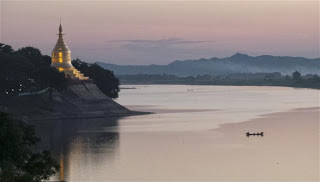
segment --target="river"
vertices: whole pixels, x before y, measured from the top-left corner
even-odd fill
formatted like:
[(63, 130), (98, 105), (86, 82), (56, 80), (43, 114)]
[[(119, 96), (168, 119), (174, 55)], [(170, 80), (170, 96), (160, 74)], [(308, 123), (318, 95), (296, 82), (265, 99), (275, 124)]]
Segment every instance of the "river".
[[(119, 118), (68, 120), (51, 122), (49, 126), (45, 122), (40, 132), (42, 139), (42, 148), (50, 149), (59, 158), (61, 165), (61, 172), (51, 179), (54, 180), (64, 180), (68, 182), (83, 181), (89, 182), (100, 181), (223, 181), (264, 179), (273, 180), (295, 180), (299, 178), (292, 179), (289, 174), (283, 174), (266, 179), (266, 174), (262, 174), (255, 179), (250, 171), (238, 173), (239, 166), (245, 166), (245, 161), (238, 161), (236, 166), (232, 164), (239, 148), (257, 147), (255, 143), (263, 141), (266, 137), (251, 141), (255, 142), (248, 147), (245, 143), (247, 139), (244, 135), (236, 135), (233, 141), (240, 137), (242, 143), (227, 144), (222, 142), (224, 137), (224, 132), (214, 132), (222, 125), (229, 123), (240, 123), (257, 118), (261, 118), (265, 114), (285, 112), (298, 108), (314, 108), (319, 107), (319, 91), (311, 89), (300, 89), (281, 87), (214, 86), (168, 85), (123, 85), (119, 97), (116, 101), (132, 110), (153, 112), (154, 114), (134, 116)], [(248, 152), (244, 157), (251, 157)], [(229, 154), (223, 156), (224, 152)], [(261, 127), (261, 131), (265, 128)]]

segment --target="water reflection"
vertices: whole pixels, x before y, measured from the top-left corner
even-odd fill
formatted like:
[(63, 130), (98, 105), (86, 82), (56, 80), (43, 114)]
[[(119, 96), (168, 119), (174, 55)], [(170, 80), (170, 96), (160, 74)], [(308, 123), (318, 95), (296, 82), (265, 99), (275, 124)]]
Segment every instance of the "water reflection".
[[(154, 85), (152, 86), (134, 86), (139, 89), (128, 89), (123, 91), (118, 102), (131, 108), (144, 111), (144, 107), (153, 110), (155, 114), (119, 118), (52, 121), (40, 121), (36, 123), (38, 132), (43, 140), (39, 148), (51, 150), (62, 163), (62, 173), (51, 179), (56, 180), (63, 179), (68, 182), (77, 181), (93, 182), (100, 181), (222, 181), (230, 180), (247, 181), (294, 181), (319, 181), (319, 110), (319, 90), (265, 87), (227, 87), (205, 86), (180, 86)], [(244, 132), (263, 132), (267, 135), (263, 137), (259, 136), (246, 137)], [(303, 110), (291, 110), (297, 108), (310, 108)], [(277, 114), (260, 115), (274, 112), (281, 113)], [(186, 89), (193, 89), (192, 94)]]
[(51, 179), (52, 180), (79, 181), (76, 179), (90, 178), (90, 175), (96, 176), (92, 174), (103, 172), (101, 170), (106, 167), (112, 166), (117, 157), (119, 144), (118, 123), (118, 118), (99, 118), (97, 119), (60, 120), (55, 120), (43, 122), (44, 121), (35, 121), (31, 124), (37, 125), (36, 129), (37, 135), (41, 137), (41, 143), (37, 146), (37, 150), (41, 150), (45, 149), (50, 150), (60, 163), (61, 172)]

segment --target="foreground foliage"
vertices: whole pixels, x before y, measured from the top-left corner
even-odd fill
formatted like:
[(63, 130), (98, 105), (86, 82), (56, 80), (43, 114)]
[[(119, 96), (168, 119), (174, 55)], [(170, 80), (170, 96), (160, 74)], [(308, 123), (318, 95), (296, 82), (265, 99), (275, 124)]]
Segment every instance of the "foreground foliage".
[(59, 168), (59, 165), (56, 160), (53, 159), (48, 151), (43, 151), (39, 153), (33, 153), (31, 149), (39, 140), (35, 135), (33, 127), (25, 123), (11, 119), (7, 114), (0, 112), (0, 182), (38, 182), (42, 180), (46, 180), (57, 172)]

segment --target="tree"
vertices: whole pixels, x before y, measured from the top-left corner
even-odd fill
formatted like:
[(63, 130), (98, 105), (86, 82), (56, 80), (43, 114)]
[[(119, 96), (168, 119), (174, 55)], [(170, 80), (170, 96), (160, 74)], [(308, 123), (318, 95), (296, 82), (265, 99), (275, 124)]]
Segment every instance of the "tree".
[(17, 51), (17, 53), (24, 56), (30, 60), (35, 66), (34, 75), (35, 81), (39, 84), (40, 88), (45, 88), (49, 87), (50, 89), (50, 97), (51, 99), (51, 94), (52, 88), (54, 88), (60, 91), (66, 88), (67, 86), (67, 80), (64, 74), (64, 73), (59, 72), (56, 68), (51, 67), (51, 57), (46, 55), (42, 55), (40, 50), (36, 48), (30, 47), (23, 47)]
[(0, 95), (6, 94), (6, 91), (13, 89), (18, 90), (16, 89), (20, 89), (20, 85), (26, 86), (30, 84), (30, 77), (31, 79), (34, 71), (34, 66), (29, 60), (24, 57), (15, 55), (4, 54), (0, 55)]
[(285, 78), (286, 80), (290, 80), (290, 76), (288, 75), (286, 75)]
[(52, 89), (54, 88), (58, 90), (59, 91), (61, 91), (67, 88), (67, 85), (68, 81), (63, 72), (59, 72), (56, 68), (43, 66), (38, 69), (37, 75), (35, 79), (40, 86), (40, 88), (48, 88), (49, 86), (49, 98), (52, 98)]
[(38, 182), (49, 179), (49, 177), (55, 174), (59, 169), (59, 165), (57, 161), (53, 159), (48, 151), (44, 151), (37, 153), (32, 152), (31, 147), (35, 145), (39, 140), (39, 138), (35, 136), (35, 132), (33, 127), (23, 122), (12, 119), (5, 113), (0, 112), (0, 181), (5, 182), (13, 182), (11, 181), (20, 182)]
[[(51, 57), (46, 55), (42, 55), (40, 50), (36, 48), (30, 47), (24, 47), (11, 54), (0, 54), (0, 95), (8, 95), (7, 92), (9, 89), (11, 95), (15, 95), (22, 91), (27, 92), (33, 91), (46, 88), (61, 90), (65, 89), (67, 85), (67, 80), (65, 77), (64, 73), (59, 72), (56, 68), (51, 68)], [(19, 92), (11, 92), (12, 88), (14, 91), (18, 90)], [(5, 44), (0, 44), (1, 48)], [(23, 88), (20, 86), (23, 85)]]
[(9, 54), (14, 52), (12, 51), (14, 51), (10, 45), (5, 45), (7, 44), (0, 43), (0, 52), (2, 53), (4, 53)]
[(109, 97), (112, 98), (118, 98), (118, 94), (120, 90), (119, 87), (119, 82), (118, 78), (116, 78), (113, 72), (105, 69), (101, 67), (96, 64), (92, 64), (88, 69), (87, 73), (89, 77), (93, 79), (95, 84), (99, 87), (99, 89)]
[(16, 50), (16, 54), (20, 55), (25, 57), (31, 61), (32, 61), (33, 64), (39, 66), (47, 63), (43, 61), (43, 55), (42, 55), (40, 50), (36, 48), (28, 46), (26, 47), (20, 48), (17, 52)]
[(88, 63), (83, 62), (79, 59), (77, 57), (77, 59), (72, 61), (73, 66), (79, 70), (81, 71), (82, 69), (84, 71), (88, 69), (89, 66)]
[(297, 71), (296, 71), (292, 74), (293, 80), (297, 81), (301, 80), (301, 73)]
[(119, 85), (119, 79), (115, 76), (113, 72), (105, 69), (96, 64), (92, 64), (90, 65), (78, 59), (72, 61), (73, 66), (79, 70), (86, 76), (90, 77), (102, 92), (106, 95), (111, 98), (118, 98), (118, 93), (120, 92)]
[(17, 53), (26, 57), (30, 59), (41, 59), (42, 57), (41, 51), (38, 49), (33, 47), (27, 46), (28, 47), (23, 47), (18, 50)]

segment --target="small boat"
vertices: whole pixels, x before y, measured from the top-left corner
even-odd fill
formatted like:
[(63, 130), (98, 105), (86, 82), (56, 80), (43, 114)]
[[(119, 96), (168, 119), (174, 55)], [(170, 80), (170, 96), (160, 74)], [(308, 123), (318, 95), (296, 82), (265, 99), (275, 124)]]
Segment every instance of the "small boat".
[(252, 133), (247, 132), (246, 135), (246, 136), (250, 137), (248, 136), (252, 135), (257, 136), (255, 135), (259, 136), (264, 136), (264, 132)]

